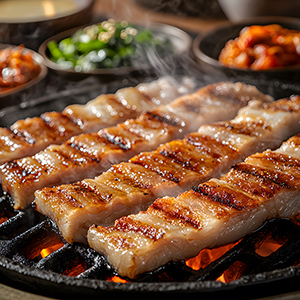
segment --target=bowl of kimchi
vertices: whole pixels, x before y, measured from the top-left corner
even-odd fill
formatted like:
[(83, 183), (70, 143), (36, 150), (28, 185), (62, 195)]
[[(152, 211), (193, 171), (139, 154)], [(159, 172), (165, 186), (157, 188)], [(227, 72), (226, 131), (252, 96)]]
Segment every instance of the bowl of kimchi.
[(295, 80), (300, 78), (300, 20), (295, 18), (285, 17), (259, 17), (236, 23), (228, 22), (204, 35), (200, 34), (196, 37), (193, 43), (193, 52), (196, 60), (207, 72), (217, 74), (241, 78), (241, 76), (269, 79), (269, 78)]
[(37, 84), (46, 77), (47, 73), (47, 68), (43, 62), (43, 58), (39, 54), (32, 50), (26, 48), (22, 45), (18, 46), (4, 44), (0, 44), (0, 98), (4, 97), (20, 92), (33, 86)]

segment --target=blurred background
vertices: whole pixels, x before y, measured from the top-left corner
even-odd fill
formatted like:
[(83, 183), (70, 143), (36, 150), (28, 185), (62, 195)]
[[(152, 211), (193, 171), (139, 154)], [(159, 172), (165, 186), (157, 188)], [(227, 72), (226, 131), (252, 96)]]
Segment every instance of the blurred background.
[[(261, 17), (260, 22), (271, 16), (284, 17), (284, 24), (300, 29), (299, 19), (300, 15), (300, 0), (151, 0), (5, 0), (0, 0), (0, 41), (3, 49), (7, 44), (16, 45), (22, 45), (43, 55), (49, 73), (38, 84), (24, 90), (20, 93), (14, 93), (7, 97), (0, 94), (0, 108), (8, 106), (30, 106), (43, 101), (48, 102), (55, 98), (54, 94), (63, 92), (68, 94), (77, 92), (79, 87), (95, 86), (99, 88), (99, 82), (107, 87), (103, 91), (114, 90), (125, 85), (135, 85), (142, 81), (149, 81), (165, 75), (180, 76), (188, 76), (196, 78), (198, 86), (221, 80), (240, 80), (258, 85), (265, 91), (274, 95), (279, 91), (274, 89), (279, 86), (285, 92), (277, 96), (300, 90), (298, 86), (299, 79), (285, 81), (285, 77), (291, 79), (296, 74), (283, 74), (269, 77), (262, 73), (262, 77), (244, 72), (234, 73), (229, 70), (222, 69), (210, 54), (219, 50), (227, 40), (238, 34), (241, 27), (232, 28), (233, 22), (244, 22), (242, 26), (247, 25), (247, 20), (251, 23), (252, 17)], [(140, 72), (118, 74), (111, 72), (106, 76), (88, 76), (96, 74), (77, 74), (71, 71), (63, 72), (48, 60), (47, 50), (39, 51), (42, 44), (48, 39), (67, 30), (100, 22), (111, 18), (119, 21), (126, 20), (131, 23), (147, 27), (151, 24), (163, 24), (171, 27), (167, 29), (162, 27), (162, 31), (168, 35), (170, 31), (178, 28), (183, 32), (174, 33), (181, 39), (175, 47), (186, 48), (186, 52), (182, 50), (176, 58), (168, 61), (153, 59), (151, 63), (152, 70), (140, 68)], [(211, 33), (210, 37), (201, 48), (206, 35)], [(0, 115), (7, 115), (6, 109)], [(213, 31), (221, 29), (225, 31)]]
[[(20, 92), (0, 95), (0, 112), (0, 117), (10, 119), (13, 113), (22, 108), (34, 106), (38, 103), (51, 103), (63, 93), (67, 94), (82, 93), (87, 90), (92, 91), (96, 86), (96, 91), (85, 97), (91, 97), (100, 92), (113, 91), (118, 87), (126, 85), (135, 85), (142, 81), (149, 81), (161, 76), (168, 75), (180, 76), (191, 75), (201, 79), (200, 84), (205, 84), (208, 79), (203, 77), (197, 65), (190, 59), (191, 41), (197, 34), (211, 29), (227, 19), (216, 0), (200, 0), (186, 1), (174, 0), (170, 1), (120, 0), (0, 0), (0, 42), (3, 48), (9, 45), (18, 45), (22, 44), (26, 47), (37, 52), (42, 43), (48, 39), (67, 30), (100, 22), (112, 18), (118, 21), (125, 20), (131, 23), (147, 27), (152, 23), (172, 25), (168, 29), (179, 28), (184, 31), (177, 33), (181, 35), (186, 34), (184, 41), (185, 45), (178, 45), (189, 50), (178, 58), (182, 61), (178, 63), (171, 62), (168, 69), (154, 66), (154, 72), (148, 69), (146, 73), (143, 67), (142, 72), (122, 74), (121, 76), (113, 76), (112, 72), (107, 76), (86, 76), (89, 74), (75, 74), (71, 72), (71, 76), (64, 76), (69, 72), (56, 72), (55, 68), (48, 68), (48, 75), (37, 84)], [(99, 90), (99, 82), (106, 85)], [(177, 73), (177, 65), (182, 69)], [(33, 111), (30, 115), (37, 113)], [(16, 115), (14, 119), (20, 116)]]
[[(9, 7), (0, 10), (0, 42), (16, 44), (23, 43), (27, 46), (36, 49), (42, 41), (56, 33), (60, 32), (67, 29), (89, 23), (94, 23), (109, 18), (114, 18), (117, 20), (121, 20), (125, 19), (136, 24), (141, 24), (146, 26), (150, 22), (155, 22), (173, 25), (189, 31), (197, 32), (210, 29), (222, 21), (227, 20), (217, 0), (195, 0), (191, 1), (181, 0), (82, 0), (69, 0), (51, 1), (40, 0), (36, 1), (32, 0), (1, 0), (0, 3), (3, 6), (5, 2), (10, 3)], [(80, 10), (67, 16), (68, 9), (71, 13), (74, 10)], [(74, 2), (76, 7), (72, 7), (69, 2)], [(20, 1), (24, 3), (20, 7)], [(15, 8), (11, 3), (15, 2)], [(60, 5), (54, 5), (57, 1)], [(62, 5), (66, 1), (66, 6)], [(39, 2), (38, 6), (35, 4)]]

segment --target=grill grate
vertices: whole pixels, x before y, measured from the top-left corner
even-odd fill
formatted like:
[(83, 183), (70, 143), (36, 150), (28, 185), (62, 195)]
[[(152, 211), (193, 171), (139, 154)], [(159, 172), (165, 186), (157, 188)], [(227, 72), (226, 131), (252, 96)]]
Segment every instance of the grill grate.
[[(300, 256), (300, 249), (299, 245), (300, 241), (300, 226), (289, 220), (279, 219), (272, 219), (264, 224), (261, 228), (241, 240), (238, 244), (223, 255), (222, 257), (208, 265), (206, 268), (196, 271), (194, 275), (190, 277), (190, 280), (215, 280), (223, 274), (228, 277), (227, 282), (241, 277), (245, 275), (251, 275), (284, 268), (298, 264)], [(264, 243), (268, 243), (276, 248), (274, 252), (270, 251), (269, 255), (259, 252)], [(235, 274), (234, 270), (240, 270), (240, 274)], [(230, 276), (235, 276), (231, 280)]]
[[(135, 282), (117, 283), (108, 281), (119, 275), (108, 263), (105, 257), (82, 244), (68, 244), (60, 235), (55, 225), (49, 220), (38, 213), (31, 207), (22, 212), (13, 209), (9, 197), (0, 197), (0, 270), (1, 282), (21, 289), (50, 297), (72, 299), (87, 297), (99, 299), (99, 296), (124, 296), (124, 292), (129, 293), (132, 298), (140, 299), (142, 293), (150, 293), (159, 299), (170, 293), (180, 296), (187, 293), (198, 294), (215, 299), (228, 295), (233, 299), (243, 299), (267, 296), (299, 289), (300, 267), (295, 266), (300, 258), (299, 251), (299, 226), (288, 220), (273, 220), (266, 223), (263, 227), (239, 242), (233, 249), (228, 251), (221, 257), (198, 271), (187, 266), (185, 262), (172, 262), (152, 272), (142, 274)], [(139, 77), (125, 77), (106, 84), (102, 79), (91, 78), (77, 82), (72, 82), (50, 73), (46, 79), (44, 86), (36, 95), (30, 94), (10, 99), (9, 103), (16, 106), (0, 109), (1, 126), (9, 126), (17, 120), (39, 115), (46, 111), (61, 110), (67, 105), (74, 103), (84, 103), (102, 93), (110, 93), (123, 86), (133, 86), (143, 81), (152, 80), (152, 75), (146, 74), (146, 80)], [(244, 77), (241, 81), (256, 85), (260, 90), (277, 98), (286, 97), (294, 93), (299, 93), (300, 89), (298, 82), (290, 83), (276, 80), (249, 78)], [(210, 77), (194, 66), (190, 66), (191, 61), (182, 56), (179, 63), (185, 70), (173, 70), (175, 74), (192, 75), (198, 87), (220, 80), (229, 80), (217, 73)], [(267, 257), (261, 256), (257, 252), (265, 237), (282, 245), (279, 249)], [(233, 267), (242, 266), (239, 279), (231, 277), (232, 282), (224, 283), (215, 281), (225, 272), (230, 273)], [(48, 249), (50, 254), (43, 257), (43, 249)], [(36, 242), (38, 250), (31, 251)], [(236, 82), (238, 76), (231, 79)]]
[[(119, 274), (112, 268), (103, 256), (83, 244), (68, 244), (61, 236), (55, 224), (35, 211), (32, 207), (23, 212), (13, 210), (8, 197), (2, 197), (0, 204), (2, 208), (2, 217), (4, 221), (0, 226), (0, 233), (1, 243), (0, 254), (5, 257), (24, 265), (35, 268), (73, 277), (104, 280), (109, 280)], [(232, 248), (219, 258), (198, 270), (194, 270), (183, 261), (169, 263), (152, 272), (145, 273), (134, 281), (140, 282), (175, 282), (216, 280), (223, 275), (226, 282), (230, 282), (243, 276), (256, 274), (297, 265), (300, 261), (300, 226), (293, 221), (274, 219), (267, 222), (259, 229), (241, 240)], [(265, 242), (274, 246), (276, 251), (267, 253), (260, 250)]]
[[(134, 281), (130, 281), (125, 278), (120, 278), (117, 273), (107, 261), (105, 257), (85, 245), (76, 243), (70, 245), (63, 239), (54, 223), (37, 212), (31, 207), (24, 211), (13, 210), (9, 196), (3, 196), (0, 201), (2, 224), (0, 224), (0, 272), (17, 282), (17, 288), (37, 293), (54, 297), (88, 295), (97, 295), (96, 290), (102, 295), (103, 291), (117, 294), (121, 291), (131, 293), (139, 293), (144, 290), (148, 293), (176, 292), (180, 292), (207, 293), (216, 297), (225, 292), (234, 291), (234, 297), (238, 298), (241, 294), (237, 292), (237, 288), (244, 287), (242, 291), (243, 297), (270, 294), (270, 289), (253, 289), (245, 296), (245, 288), (254, 284), (261, 284), (265, 287), (269, 279), (266, 272), (271, 272), (271, 281), (278, 282), (272, 278), (288, 280), (284, 287), (298, 290), (298, 281), (293, 281), (300, 275), (298, 265), (300, 261), (300, 227), (297, 223), (290, 220), (274, 219), (267, 222), (259, 229), (239, 241), (228, 250), (222, 256), (208, 264), (206, 267), (195, 270), (188, 266), (185, 261), (168, 263), (154, 271), (143, 274)], [(276, 249), (269, 252), (262, 252), (264, 242), (273, 245)], [(279, 285), (270, 287), (272, 292), (278, 292)], [(33, 284), (31, 276), (37, 277), (38, 282)], [(20, 285), (19, 281), (25, 282), (27, 286)], [(54, 293), (60, 286), (59, 295)], [(222, 276), (225, 283), (218, 282)], [(4, 282), (13, 286), (10, 282)]]

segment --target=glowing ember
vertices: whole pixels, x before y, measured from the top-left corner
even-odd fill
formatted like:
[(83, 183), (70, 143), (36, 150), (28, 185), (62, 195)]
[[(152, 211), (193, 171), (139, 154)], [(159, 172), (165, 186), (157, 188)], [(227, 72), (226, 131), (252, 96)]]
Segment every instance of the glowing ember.
[(72, 277), (78, 276), (80, 274), (84, 272), (88, 269), (88, 266), (85, 260), (81, 257), (76, 257), (74, 261), (73, 261), (67, 265), (65, 271), (61, 274), (66, 275)]
[(295, 223), (300, 226), (300, 214), (298, 214), (292, 218), (291, 221)]
[(63, 275), (72, 276), (70, 277), (75, 277), (82, 273), (86, 271), (87, 267), (82, 264), (79, 264), (70, 269), (65, 271), (64, 273), (63, 271)]
[(10, 218), (6, 217), (0, 217), (0, 224), (1, 224), (8, 220)]
[(281, 244), (274, 241), (264, 241), (260, 246), (255, 252), (259, 255), (263, 257), (267, 257), (268, 256), (274, 252), (281, 247), (283, 243), (281, 243)]
[(109, 281), (110, 281), (118, 283), (126, 283), (127, 281), (117, 276), (114, 276), (106, 280)]
[(63, 246), (65, 245), (62, 243), (58, 243), (60, 244), (56, 244), (52, 246), (42, 249), (40, 252), (41, 257), (44, 258), (53, 252), (57, 250)]
[(28, 259), (37, 262), (45, 257), (51, 253), (64, 246), (64, 244), (61, 238), (58, 234), (51, 230), (47, 231), (46, 229), (45, 231), (41, 231), (31, 235), (27, 242), (26, 246), (24, 247), (20, 250), (20, 254), (24, 256)]
[[(210, 249), (202, 249), (197, 256), (186, 261), (186, 265), (194, 269), (194, 270), (198, 270), (207, 266), (212, 262), (218, 259), (241, 241), (216, 248)], [(224, 283), (228, 283), (238, 279), (247, 273), (248, 265), (243, 262), (239, 261), (235, 261), (232, 265), (221, 274), (216, 280)], [(257, 249), (255, 250), (257, 254), (263, 257), (269, 256), (270, 254), (274, 252), (283, 245), (285, 241), (274, 241), (272, 238), (268, 237), (261, 243), (258, 242), (259, 245)]]
[(225, 271), (224, 272), (220, 277), (216, 279), (216, 281), (220, 281), (224, 283), (228, 283), (238, 279), (243, 276), (245, 269), (246, 271), (247, 266), (245, 263), (238, 261), (236, 261)]

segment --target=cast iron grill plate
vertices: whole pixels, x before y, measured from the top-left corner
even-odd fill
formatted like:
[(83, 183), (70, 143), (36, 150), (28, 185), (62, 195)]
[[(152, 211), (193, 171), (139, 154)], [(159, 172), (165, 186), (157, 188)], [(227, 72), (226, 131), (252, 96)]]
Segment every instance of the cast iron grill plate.
[[(4, 196), (0, 202), (0, 208), (11, 217), (0, 225), (0, 271), (5, 283), (20, 289), (43, 295), (65, 299), (87, 296), (91, 297), (108, 296), (129, 296), (138, 298), (143, 294), (161, 298), (168, 294), (181, 295), (189, 294), (207, 296), (214, 298), (229, 296), (234, 299), (247, 299), (281, 293), (298, 289), (300, 270), (298, 265), (300, 257), (300, 226), (290, 220), (274, 219), (268, 221), (259, 229), (244, 238), (222, 256), (204, 268), (196, 271), (187, 266), (183, 261), (169, 263), (152, 272), (145, 273), (135, 280), (124, 283), (116, 283), (107, 280), (118, 275), (104, 257), (85, 245), (77, 243), (69, 244), (62, 238), (55, 224), (37, 212), (31, 207), (24, 211), (16, 211), (12, 209), (9, 198)], [(237, 262), (246, 265), (242, 272), (242, 277), (229, 283), (214, 281), (224, 272), (234, 266)], [(281, 247), (266, 258), (259, 255), (255, 252), (263, 242), (271, 240), (280, 243)], [(39, 255), (43, 248), (51, 247), (52, 244), (59, 244), (60, 248), (43, 258)]]
[[(154, 271), (141, 275), (135, 282), (117, 283), (107, 280), (118, 275), (103, 256), (82, 244), (68, 244), (61, 236), (55, 224), (30, 207), (24, 211), (13, 210), (9, 197), (0, 197), (0, 221), (4, 214), (8, 219), (0, 225), (0, 269), (1, 283), (23, 290), (50, 297), (65, 299), (99, 298), (101, 296), (129, 296), (135, 299), (147, 296), (163, 298), (167, 295), (186, 296), (184, 295), (207, 297), (214, 299), (221, 297), (230, 297), (234, 299), (250, 299), (299, 290), (300, 268), (297, 264), (300, 258), (299, 251), (300, 229), (298, 225), (288, 220), (273, 220), (266, 222), (263, 227), (246, 237), (224, 255), (203, 269), (196, 271), (190, 268), (183, 262), (172, 262)], [(36, 99), (31, 101), (21, 99), (10, 99), (11, 107), (0, 110), (0, 126), (9, 126), (18, 119), (39, 115), (45, 111), (61, 110), (67, 105), (73, 103), (84, 103), (102, 93), (110, 93), (123, 86), (133, 86), (141, 82), (155, 80), (146, 73), (146, 78), (122, 78), (108, 84), (92, 78), (72, 83), (50, 74), (45, 82), (43, 91), (33, 95), (26, 95), (27, 99)], [(299, 83), (289, 83), (278, 81), (268, 81), (262, 80), (255, 82), (244, 80), (248, 84), (256, 84), (264, 93), (269, 93), (275, 98), (286, 97), (300, 91)], [(255, 250), (265, 238), (284, 243), (279, 249), (268, 257), (260, 257)], [(193, 65), (180, 74), (191, 75), (196, 78), (198, 87), (228, 78), (207, 77)], [(216, 280), (221, 274), (230, 270), (231, 266), (238, 263), (246, 265), (240, 278), (228, 283), (223, 283)], [(62, 246), (44, 258), (39, 255), (43, 246), (49, 247), (53, 240)], [(182, 59), (186, 66), (186, 58)], [(36, 247), (29, 246), (36, 243)]]

